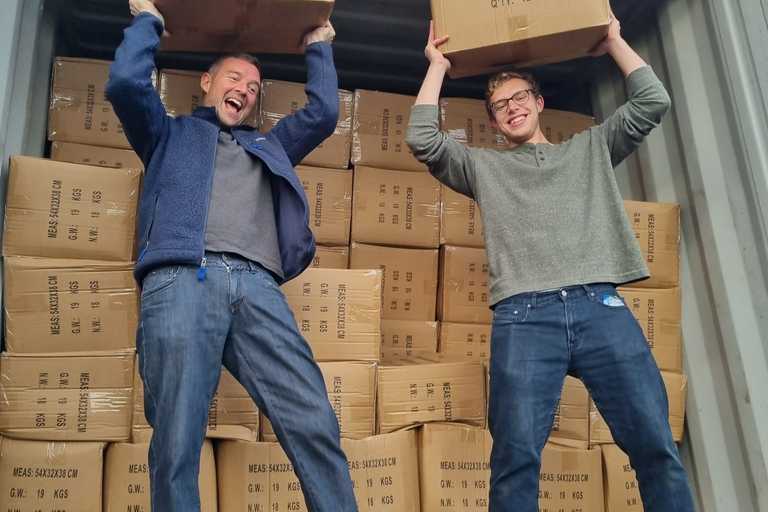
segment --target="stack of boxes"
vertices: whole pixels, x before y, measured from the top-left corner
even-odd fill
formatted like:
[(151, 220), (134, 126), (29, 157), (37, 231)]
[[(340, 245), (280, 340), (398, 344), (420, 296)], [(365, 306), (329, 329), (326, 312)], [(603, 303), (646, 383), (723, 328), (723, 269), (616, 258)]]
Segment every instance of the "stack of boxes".
[[(320, 367), (330, 402), (338, 419), (359, 506), (368, 511), (411, 512), (439, 510), (483, 511), (488, 509), (490, 435), (486, 428), (488, 369), (491, 347), (488, 272), (480, 210), (472, 200), (438, 183), (409, 152), (404, 139), (414, 97), (371, 91), (339, 91), (340, 117), (335, 133), (296, 168), (310, 202), (310, 224), (319, 246), (312, 267), (282, 288)], [(150, 510), (147, 454), (151, 430), (143, 413), (143, 387), (135, 365), (134, 340), (137, 317), (137, 289), (132, 277), (135, 211), (141, 167), (103, 94), (109, 62), (57, 57), (54, 67), (49, 134), (52, 160), (12, 158), (4, 235), (6, 350), (0, 359), (0, 509), (35, 510), (42, 505), (77, 511)], [(300, 485), (268, 419), (258, 410), (242, 386), (225, 370), (209, 410), (208, 437), (201, 455), (200, 487), (203, 510), (306, 510)], [(540, 510), (642, 511), (635, 476), (579, 379), (566, 378), (551, 436), (542, 456)], [(682, 437), (686, 381), (682, 368), (678, 258), (679, 210), (677, 206), (627, 201), (626, 208), (654, 278), (620, 291), (646, 334), (664, 378), (670, 400), (670, 421), (677, 440)], [(441, 129), (459, 141), (473, 147), (502, 148), (507, 144), (491, 126), (482, 100), (446, 98), (440, 104)], [(264, 79), (259, 110), (249, 122), (265, 132), (306, 103), (303, 84)], [(188, 114), (201, 103), (200, 72), (165, 70), (158, 74), (158, 91), (170, 115)], [(590, 117), (547, 109), (541, 116), (544, 133), (555, 144), (594, 124)]]
[[(0, 508), (10, 510), (37, 510), (42, 509), (102, 511), (103, 454), (106, 442), (122, 442), (130, 439), (138, 293), (132, 274), (134, 254), (134, 230), (141, 171), (133, 152), (112, 146), (128, 147), (110, 105), (103, 98), (108, 67), (101, 61), (57, 59), (54, 67), (49, 134), (60, 161), (18, 156), (11, 157), (4, 226), (4, 288), (5, 350), (0, 357), (0, 480), (4, 489), (0, 502)], [(110, 166), (102, 168), (80, 163)], [(103, 147), (88, 146), (102, 142)]]
[[(681, 321), (682, 311), (679, 269), (680, 215), (679, 205), (673, 204), (625, 201), (625, 209), (647, 263), (651, 275), (649, 279), (632, 284), (619, 290), (629, 308), (638, 321), (647, 339), (657, 365), (661, 371), (669, 402), (669, 420), (674, 440), (679, 442), (683, 439), (687, 384), (687, 378), (683, 371), (683, 351)], [(607, 512), (638, 512), (643, 510), (636, 481), (627, 456), (615, 445), (609, 429), (593, 403), (591, 407), (590, 428), (590, 445), (601, 447), (604, 461)]]

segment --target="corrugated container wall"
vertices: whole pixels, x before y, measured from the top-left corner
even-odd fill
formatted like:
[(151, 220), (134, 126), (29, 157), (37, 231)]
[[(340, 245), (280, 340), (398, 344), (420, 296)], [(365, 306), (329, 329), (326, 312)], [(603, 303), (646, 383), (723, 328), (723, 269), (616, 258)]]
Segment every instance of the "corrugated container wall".
[[(703, 1), (672, 0), (661, 8), (656, 28), (649, 31), (638, 45), (671, 91), (674, 108), (661, 129), (655, 131), (634, 157), (617, 170), (624, 196), (652, 201), (679, 202), (682, 207), (682, 246), (683, 326), (686, 371), (690, 379), (688, 399), (688, 436), (683, 450), (700, 502), (700, 510), (749, 512), (768, 509), (768, 361), (765, 347), (768, 340), (768, 145), (768, 33), (764, 3), (759, 0)], [(597, 116), (613, 110), (626, 97), (619, 76), (596, 85), (593, 98)]]
[[(690, 378), (687, 437), (682, 448), (695, 488), (701, 512), (754, 512), (768, 509), (768, 310), (768, 88), (768, 29), (765, 0), (669, 0), (661, 6), (656, 22), (635, 43), (670, 89), (675, 107), (663, 125), (617, 173), (625, 198), (672, 202), (682, 204), (685, 367)], [(53, 51), (57, 9), (69, 3), (38, 0), (5, 0), (0, 25), (0, 154), (3, 194), (9, 154), (43, 155), (49, 70)], [(623, 81), (618, 74), (592, 86), (594, 113), (600, 119), (626, 99)]]

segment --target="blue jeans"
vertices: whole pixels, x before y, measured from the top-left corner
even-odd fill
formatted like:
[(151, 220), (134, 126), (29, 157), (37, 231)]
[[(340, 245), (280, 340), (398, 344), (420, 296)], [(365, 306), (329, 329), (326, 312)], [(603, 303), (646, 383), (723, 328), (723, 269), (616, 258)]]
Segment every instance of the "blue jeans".
[(693, 504), (687, 478), (668, 424), (668, 402), (663, 380), (639, 325), (611, 284), (570, 287), (551, 292), (520, 294), (501, 301), (495, 306), (492, 330), (489, 419), (492, 436), (490, 512), (537, 512), (541, 453), (550, 432), (565, 376), (571, 374), (584, 382), (610, 429), (617, 445), (627, 453), (636, 472), (645, 512), (694, 512)]
[(208, 253), (207, 279), (198, 281), (196, 266), (169, 266), (154, 270), (143, 280), (140, 323), (137, 343), (141, 376), (144, 382), (146, 417), (154, 429), (149, 456), (152, 509), (165, 512), (200, 512), (198, 481), (200, 451), (205, 437), (208, 407), (218, 384), (222, 363), (244, 387), (272, 423), (278, 439), (293, 465), (301, 484), (308, 509), (313, 512), (354, 512), (357, 508), (346, 457), (341, 449), (338, 423), (328, 399), (323, 377), (307, 343), (298, 332), (294, 318), (283, 294), (272, 275), (262, 267), (245, 259), (224, 254)]

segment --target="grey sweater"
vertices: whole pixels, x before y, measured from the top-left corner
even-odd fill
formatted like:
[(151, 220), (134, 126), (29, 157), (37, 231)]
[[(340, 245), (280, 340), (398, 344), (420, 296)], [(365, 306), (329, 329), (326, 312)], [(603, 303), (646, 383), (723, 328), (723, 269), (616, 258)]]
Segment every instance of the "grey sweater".
[(668, 94), (649, 66), (634, 71), (627, 79), (629, 100), (604, 122), (577, 135), (562, 144), (526, 144), (507, 150), (466, 147), (439, 130), (438, 106), (433, 105), (417, 105), (413, 107), (406, 141), (416, 157), (427, 165), (436, 178), (454, 190), (476, 200), (482, 213), (489, 265), (491, 305), (515, 294), (599, 282), (620, 284), (648, 277), (649, 273), (625, 212), (614, 174), (613, 168), (630, 154), (659, 123), (671, 104)]

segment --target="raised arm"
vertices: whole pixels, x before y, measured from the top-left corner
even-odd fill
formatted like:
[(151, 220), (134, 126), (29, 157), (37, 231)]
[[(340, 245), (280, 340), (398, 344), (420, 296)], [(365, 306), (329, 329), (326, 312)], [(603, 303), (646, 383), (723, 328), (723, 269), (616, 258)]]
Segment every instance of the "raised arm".
[(411, 113), (406, 141), (414, 155), (418, 160), (428, 165), (430, 172), (440, 181), (456, 191), (468, 196), (474, 198), (474, 165), (468, 148), (441, 131), (439, 125), (439, 101), (440, 93), (445, 76), (450, 68), (450, 61), (439, 51), (439, 46), (448, 40), (448, 36), (435, 40), (433, 24), (431, 23), (425, 54), (430, 64)]
[(331, 43), (336, 34), (331, 24), (328, 23), (308, 33), (305, 37), (307, 72), (307, 82), (305, 90), (308, 100), (306, 105), (301, 109), (279, 121), (272, 131), (278, 137), (293, 165), (297, 165), (308, 154), (333, 133), (336, 127), (339, 113), (338, 80), (333, 58)]
[(665, 88), (653, 71), (622, 37), (620, 24), (617, 19), (612, 18), (608, 35), (596, 48), (592, 55), (599, 56), (608, 53), (620, 68), (626, 79), (629, 98), (627, 102), (619, 108), (598, 127), (605, 140), (610, 151), (612, 163), (616, 166), (638, 147), (649, 133), (660, 124), (662, 118), (671, 105), (671, 100)]
[(134, 18), (130, 26), (125, 29), (123, 41), (116, 51), (106, 88), (106, 94), (122, 124), (125, 133), (129, 141), (146, 166), (149, 161), (167, 120), (166, 112), (151, 78), (155, 70), (155, 56), (164, 28), (164, 19), (151, 0), (130, 0), (129, 5)]

